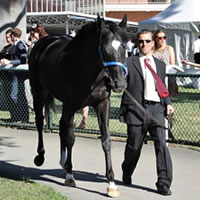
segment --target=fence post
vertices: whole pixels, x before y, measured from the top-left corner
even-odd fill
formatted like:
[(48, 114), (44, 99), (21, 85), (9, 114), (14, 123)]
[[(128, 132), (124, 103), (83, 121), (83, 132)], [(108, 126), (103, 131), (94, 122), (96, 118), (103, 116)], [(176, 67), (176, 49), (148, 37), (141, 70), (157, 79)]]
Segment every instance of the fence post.
[(47, 129), (51, 131), (53, 128), (53, 120), (52, 109), (49, 105), (48, 108), (48, 113), (47, 111), (48, 115), (46, 119), (47, 120), (46, 124), (47, 122)]

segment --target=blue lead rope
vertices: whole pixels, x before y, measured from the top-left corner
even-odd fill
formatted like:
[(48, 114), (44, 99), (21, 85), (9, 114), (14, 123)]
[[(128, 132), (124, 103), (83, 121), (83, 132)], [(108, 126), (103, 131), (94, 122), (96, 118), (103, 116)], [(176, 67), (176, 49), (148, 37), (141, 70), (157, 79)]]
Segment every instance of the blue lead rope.
[(123, 68), (125, 72), (125, 76), (129, 75), (128, 74), (128, 71), (126, 66), (123, 64), (119, 62), (113, 61), (111, 62), (104, 62), (104, 66), (107, 67), (108, 66), (112, 66), (117, 65), (122, 67)]

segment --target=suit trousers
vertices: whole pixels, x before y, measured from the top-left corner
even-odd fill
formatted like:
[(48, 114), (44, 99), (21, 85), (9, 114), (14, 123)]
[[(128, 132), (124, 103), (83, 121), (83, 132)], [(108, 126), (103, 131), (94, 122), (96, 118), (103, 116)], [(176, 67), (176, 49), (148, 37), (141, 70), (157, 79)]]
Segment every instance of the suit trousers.
[(25, 91), (24, 81), (26, 78), (26, 76), (27, 72), (25, 72), (21, 71), (23, 72), (18, 72), (15, 74), (10, 73), (10, 84), (9, 93), (10, 93), (8, 97), (9, 110), (11, 117), (12, 120), (15, 121), (19, 121), (28, 122), (29, 120), (29, 112), (28, 103), (26, 98)]
[[(172, 180), (172, 163), (169, 151), (166, 142), (165, 133), (164, 129), (160, 127), (146, 115), (145, 115), (143, 124), (139, 125), (127, 124), (127, 130), (128, 136), (125, 151), (125, 156), (124, 160), (122, 164), (123, 176), (130, 177), (135, 169), (140, 156), (144, 140), (148, 132), (152, 137), (154, 141), (154, 146), (155, 150), (156, 158), (157, 173), (158, 179), (156, 184), (157, 186), (165, 184), (169, 188), (171, 184)], [(164, 119), (164, 110), (163, 106), (159, 103), (153, 104), (145, 104), (146, 110), (164, 125), (165, 124)]]

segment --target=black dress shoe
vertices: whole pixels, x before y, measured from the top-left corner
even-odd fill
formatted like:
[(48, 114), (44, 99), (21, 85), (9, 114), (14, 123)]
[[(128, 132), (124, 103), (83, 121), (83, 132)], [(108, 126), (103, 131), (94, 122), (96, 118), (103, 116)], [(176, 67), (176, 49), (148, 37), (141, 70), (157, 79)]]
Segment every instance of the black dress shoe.
[(157, 190), (159, 194), (166, 196), (170, 196), (172, 193), (170, 189), (165, 185), (161, 185), (157, 187)]
[(132, 180), (130, 176), (124, 176), (123, 174), (122, 180), (125, 185), (131, 185), (132, 184)]

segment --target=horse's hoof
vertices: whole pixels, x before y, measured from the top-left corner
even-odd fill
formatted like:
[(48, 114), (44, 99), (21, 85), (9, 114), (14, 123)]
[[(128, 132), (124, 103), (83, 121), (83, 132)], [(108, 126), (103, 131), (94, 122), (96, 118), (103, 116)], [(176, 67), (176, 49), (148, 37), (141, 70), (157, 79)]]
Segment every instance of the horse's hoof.
[(113, 198), (121, 196), (120, 195), (120, 193), (117, 187), (113, 188), (114, 187), (110, 187), (108, 188), (107, 189), (107, 194), (108, 196)]
[(75, 187), (76, 185), (75, 180), (72, 173), (66, 173), (65, 181), (64, 185), (66, 186)]
[(67, 186), (72, 187), (76, 187), (76, 184), (74, 179), (69, 179), (71, 180), (65, 180), (65, 181), (64, 185)]
[(34, 160), (35, 165), (37, 166), (41, 166), (44, 162), (44, 156), (41, 156), (37, 155)]

